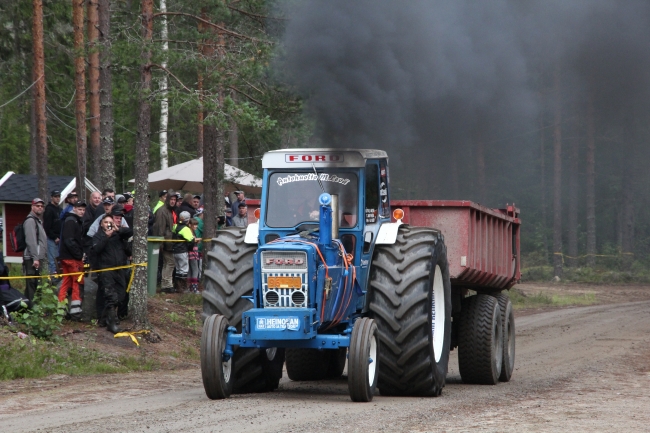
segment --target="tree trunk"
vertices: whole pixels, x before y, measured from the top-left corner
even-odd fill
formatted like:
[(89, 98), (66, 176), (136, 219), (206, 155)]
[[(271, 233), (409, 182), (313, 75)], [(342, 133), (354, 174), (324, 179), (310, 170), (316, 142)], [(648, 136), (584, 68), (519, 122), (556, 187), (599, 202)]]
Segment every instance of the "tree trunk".
[[(231, 116), (230, 126), (229, 141), (230, 148), (229, 149), (229, 164), (234, 167), (238, 167), (238, 161), (239, 156), (238, 147), (238, 126), (236, 120)], [(231, 98), (236, 102), (236, 94), (233, 90), (231, 93)]]
[(99, 32), (99, 21), (98, 0), (88, 0), (87, 5), (87, 13), (88, 55), (88, 75), (89, 97), (90, 119), (90, 131), (91, 175), (92, 182), (96, 185), (101, 185), (101, 161), (100, 138), (100, 69), (99, 52), (100, 48), (98, 44)]
[(73, 0), (73, 22), (74, 42), (75, 58), (74, 62), (75, 68), (75, 87), (76, 91), (75, 98), (76, 134), (77, 160), (77, 181), (76, 190), (79, 196), (80, 200), (85, 200), (86, 154), (87, 149), (86, 126), (86, 108), (85, 75), (84, 36), (83, 30), (84, 22), (84, 15), (83, 10), (84, 0)]
[(203, 157), (204, 149), (204, 128), (203, 95), (203, 75), (199, 73), (198, 78), (198, 86), (199, 108), (197, 115), (197, 158)]
[(566, 262), (569, 267), (574, 267), (578, 266), (578, 208), (579, 181), (578, 177), (579, 171), (579, 122), (576, 120), (576, 134), (571, 143), (570, 171), (569, 174), (569, 192), (568, 225), (568, 257)]
[(634, 249), (635, 221), (633, 175), (627, 169), (623, 177), (623, 203), (621, 207), (622, 237), (621, 249), (623, 254), (622, 261), (624, 269), (629, 269), (632, 264), (634, 257), (633, 253)]
[[(135, 204), (133, 250), (133, 258), (135, 264), (147, 263), (148, 198), (147, 196), (148, 190), (149, 153), (151, 128), (151, 92), (152, 86), (151, 55), (151, 48), (153, 33), (153, 0), (142, 0), (142, 31), (144, 43), (142, 55), (140, 99), (136, 147), (135, 180)], [(131, 308), (135, 327), (139, 329), (149, 327), (147, 311), (147, 268), (142, 266), (136, 266), (134, 270), (135, 274), (130, 298)]]
[(586, 219), (587, 243), (586, 247), (587, 257), (587, 265), (593, 267), (596, 265), (596, 226), (595, 203), (595, 138), (594, 113), (593, 92), (591, 89), (588, 96), (587, 117), (586, 122), (587, 132), (587, 154), (586, 158), (587, 164), (586, 170), (587, 174), (586, 193), (587, 204), (586, 205)]
[(561, 124), (562, 116), (561, 105), (560, 70), (557, 66), (554, 75), (554, 92), (555, 96), (554, 119), (554, 198), (553, 202), (554, 224), (553, 242), (554, 260), (554, 272), (555, 276), (562, 277), (563, 265), (562, 228), (562, 147)]
[(114, 124), (112, 106), (112, 82), (111, 59), (111, 48), (110, 29), (111, 25), (110, 16), (110, 0), (99, 0), (99, 41), (101, 45), (100, 59), (100, 136), (101, 162), (99, 168), (99, 173), (100, 185), (96, 185), (102, 189), (108, 188), (115, 189), (115, 167), (113, 134), (114, 136)]
[[(203, 161), (204, 167), (204, 196), (205, 208), (204, 237), (211, 238), (215, 236), (216, 232), (218, 216), (222, 214), (224, 203), (223, 181), (224, 177), (224, 151), (225, 137), (223, 131), (217, 128), (212, 124), (204, 125), (204, 157)], [(225, 54), (225, 41), (223, 33), (219, 31), (217, 43), (217, 52), (220, 62)], [(217, 94), (219, 111), (223, 109), (223, 91), (220, 83)], [(206, 53), (211, 54), (211, 44), (205, 44)]]
[(42, 0), (33, 0), (33, 53), (34, 57), (33, 66), (33, 76), (36, 83), (33, 88), (35, 125), (35, 142), (37, 158), (37, 162), (38, 184), (39, 194), (44, 200), (48, 198), (48, 180), (47, 149), (45, 76), (44, 63), (43, 28), (43, 9)]
[[(34, 175), (38, 175), (38, 153), (36, 125), (36, 114), (35, 110), (36, 104), (32, 102), (30, 109), (30, 174)], [(38, 77), (33, 77), (33, 82), (36, 78)]]
[[(167, 85), (168, 87), (167, 75), (163, 74), (160, 80), (159, 85), (162, 97), (161, 102), (160, 125), (159, 139), (160, 145), (160, 163), (161, 169), (166, 169), (168, 166), (168, 148), (167, 144), (168, 132), (167, 134), (169, 116), (168, 105), (168, 94)], [(168, 51), (169, 49), (167, 40), (168, 38), (168, 28), (166, 15), (161, 15), (161, 22), (162, 56), (162, 67), (167, 68)], [(166, 0), (160, 0), (160, 12), (164, 14), (167, 10), (166, 5)]]

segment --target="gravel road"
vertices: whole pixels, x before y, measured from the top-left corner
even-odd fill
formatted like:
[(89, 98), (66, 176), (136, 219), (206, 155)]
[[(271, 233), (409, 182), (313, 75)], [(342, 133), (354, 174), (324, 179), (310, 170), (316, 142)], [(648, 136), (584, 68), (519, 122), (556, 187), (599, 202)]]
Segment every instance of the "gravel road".
[(283, 378), (279, 391), (267, 394), (239, 395), (223, 401), (210, 401), (204, 396), (199, 369), (139, 374), (98, 376), (86, 378), (52, 377), (46, 379), (0, 383), (0, 424), (5, 432), (45, 431), (50, 432), (272, 432), (477, 431), (558, 431), (647, 431), (650, 419), (650, 301), (556, 310), (517, 318), (516, 369), (510, 382), (492, 386), (463, 385), (458, 374), (456, 352), (452, 352), (447, 385), (440, 398), (398, 398), (377, 396), (371, 403), (350, 403), (346, 381), (296, 383)]

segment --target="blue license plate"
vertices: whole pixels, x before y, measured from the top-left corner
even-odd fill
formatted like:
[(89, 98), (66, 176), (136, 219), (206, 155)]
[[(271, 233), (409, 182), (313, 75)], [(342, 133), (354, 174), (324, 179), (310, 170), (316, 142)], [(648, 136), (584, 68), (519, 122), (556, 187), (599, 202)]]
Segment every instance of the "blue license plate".
[(282, 317), (275, 316), (269, 317), (259, 316), (255, 318), (255, 329), (261, 331), (283, 331), (285, 330), (296, 331), (300, 329), (300, 321), (299, 317), (294, 316)]

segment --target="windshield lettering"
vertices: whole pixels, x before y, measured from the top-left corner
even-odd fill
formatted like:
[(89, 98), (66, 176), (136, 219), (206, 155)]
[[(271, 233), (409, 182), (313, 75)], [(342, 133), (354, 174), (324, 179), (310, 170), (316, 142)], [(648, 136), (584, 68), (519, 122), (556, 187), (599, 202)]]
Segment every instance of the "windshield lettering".
[[(310, 181), (316, 181), (317, 177), (315, 173), (308, 173), (304, 174), (292, 174), (285, 177), (277, 177), (277, 184), (281, 186), (285, 184), (293, 182)], [(350, 183), (350, 179), (348, 178), (339, 177), (335, 175), (325, 173), (321, 173), (319, 176), (321, 182), (333, 182), (338, 183), (342, 185), (347, 185)]]

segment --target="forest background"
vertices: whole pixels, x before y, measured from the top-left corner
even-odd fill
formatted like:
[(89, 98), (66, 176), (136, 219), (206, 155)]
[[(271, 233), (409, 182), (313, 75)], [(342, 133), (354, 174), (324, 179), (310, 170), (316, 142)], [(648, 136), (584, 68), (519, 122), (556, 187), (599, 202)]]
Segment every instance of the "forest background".
[[(146, 134), (149, 172), (207, 154), (218, 171), (224, 161), (260, 176), (262, 153), (271, 149), (309, 146), (386, 148), (391, 159), (392, 198), (467, 199), (496, 208), (513, 202), (521, 209), (523, 265), (541, 278), (581, 276), (588, 279), (616, 272), (619, 279), (650, 281), (646, 268), (650, 260), (650, 171), (646, 168), (650, 155), (648, 117), (650, 113), (650, 7), (642, 1), (542, 1), (440, 2), (340, 1), (204, 0), (186, 1), (78, 0), (45, 2), (42, 8), (47, 173), (65, 175), (78, 174), (80, 145), (88, 148), (86, 174), (97, 186), (126, 191), (136, 172)], [(33, 33), (36, 0), (0, 1), (0, 172), (37, 173), (40, 147), (34, 101), (39, 78), (34, 72), (35, 47)], [(142, 120), (150, 121), (147, 135)]]

